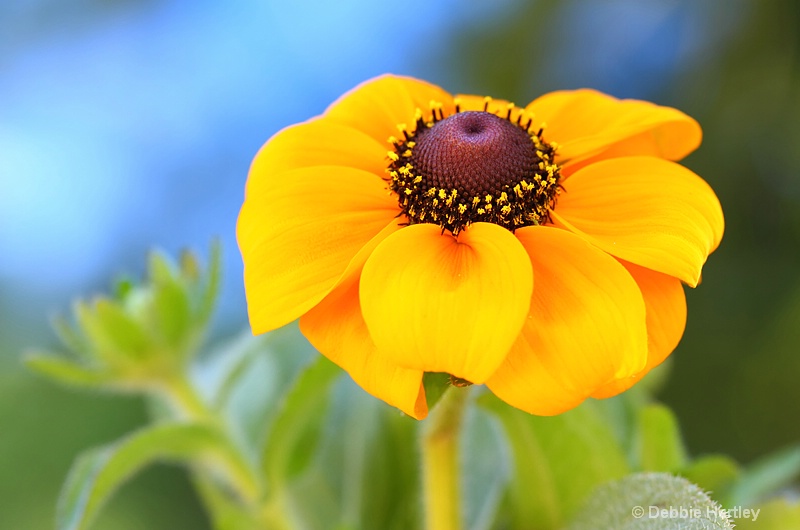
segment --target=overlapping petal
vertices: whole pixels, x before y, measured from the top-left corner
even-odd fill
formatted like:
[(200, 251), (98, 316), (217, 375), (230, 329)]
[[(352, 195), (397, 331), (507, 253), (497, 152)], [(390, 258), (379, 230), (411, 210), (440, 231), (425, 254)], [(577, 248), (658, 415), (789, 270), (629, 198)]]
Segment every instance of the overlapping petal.
[(698, 283), (702, 267), (708, 256), (719, 244), (725, 226), (720, 203), (706, 182), (683, 166), (653, 157), (624, 157), (597, 162), (578, 171), (564, 184), (566, 191), (559, 196), (557, 207), (551, 216), (556, 223), (578, 234), (612, 255), (641, 266), (678, 278), (692, 286)]
[(384, 177), (387, 162), (386, 158), (387, 150), (385, 143), (380, 143), (365, 133), (344, 125), (326, 120), (318, 118), (285, 128), (272, 137), (260, 150), (252, 163), (246, 189), (247, 194), (257, 194), (272, 186), (275, 176), (286, 171), (305, 167), (322, 166), (343, 166), (360, 169), (374, 173), (378, 177)]
[(528, 313), (533, 282), (530, 261), (525, 251), (511, 232), (494, 224), (476, 223), (460, 233), (458, 238), (443, 233), (439, 226), (428, 224), (412, 225), (392, 235), (381, 243), (369, 258), (362, 273), (360, 295), (363, 315), (370, 333), (379, 351), (396, 364), (418, 370), (449, 373), (476, 383), (483, 383), (497, 368), (516, 339)]
[(335, 166), (318, 166), (287, 171), (270, 177), (270, 184), (258, 193), (249, 193), (241, 210), (237, 226), (237, 237), (245, 266), (244, 277), (251, 325), (255, 333), (263, 333), (295, 320), (321, 300), (334, 285), (358, 251), (397, 216), (397, 202), (387, 195), (384, 183), (373, 174), (357, 169)]
[(684, 332), (687, 314), (685, 295), (681, 283), (678, 279), (626, 262), (621, 262), (637, 283), (645, 302), (648, 339), (648, 353), (647, 362), (644, 369), (634, 376), (615, 380), (599, 389), (592, 396), (597, 398), (606, 398), (620, 393), (634, 385), (652, 369), (663, 362), (677, 346)]
[(537, 415), (555, 415), (576, 406), (599, 388), (615, 379), (626, 378), (641, 371), (647, 361), (647, 344), (644, 301), (635, 281), (622, 265), (610, 256), (573, 234), (551, 227), (529, 227), (517, 230), (516, 234), (529, 256), (533, 267), (535, 282), (529, 315), (517, 341), (504, 361), (487, 382), (488, 387), (499, 397), (513, 406)]
[(608, 158), (615, 156), (646, 155), (675, 160), (679, 160), (697, 148), (702, 140), (702, 129), (694, 119), (675, 109), (637, 100), (620, 100), (593, 90), (582, 89), (570, 91), (557, 91), (539, 97), (527, 106), (526, 110), (535, 114), (537, 121), (546, 122), (545, 137), (548, 141), (559, 143), (559, 160), (574, 162), (593, 156)]
[(414, 127), (415, 113), (418, 108), (424, 112), (427, 119), (430, 115), (430, 105), (432, 101), (441, 104), (446, 116), (454, 112), (452, 96), (437, 86), (416, 79), (400, 76), (384, 75), (361, 84), (341, 97), (328, 108), (324, 115), (325, 119), (346, 125), (367, 133), (379, 142), (386, 144), (388, 138), (399, 134), (397, 126), (404, 123), (411, 131)]
[(699, 146), (702, 131), (694, 120), (679, 111), (641, 101), (617, 99), (591, 90), (561, 91), (542, 96), (522, 110), (504, 100), (458, 95), (460, 110), (485, 110), (524, 124), (532, 118), (534, 128), (546, 121), (544, 140), (557, 143), (563, 189), (551, 214), (555, 227), (531, 226), (511, 232), (497, 225), (474, 222), (455, 237), (434, 224), (405, 225), (396, 197), (388, 194), (384, 174), (388, 164), (389, 136), (401, 136), (398, 125), (405, 125), (412, 134), (418, 108), (428, 120), (432, 108), (440, 105), (445, 116), (455, 113), (453, 97), (435, 85), (410, 78), (387, 75), (363, 83), (334, 102), (322, 116), (281, 131), (265, 145), (254, 160), (236, 232), (245, 263), (245, 281), (251, 324), (256, 333), (271, 330), (300, 317), (303, 334), (324, 354), (345, 369), (362, 388), (420, 420), (428, 413), (422, 382), (423, 371), (444, 372), (489, 387), (506, 402), (534, 414), (551, 415), (568, 410), (590, 396), (607, 397), (627, 389), (672, 352), (684, 331), (687, 310), (681, 281), (695, 286), (706, 258), (718, 245), (725, 227), (719, 202), (710, 187), (692, 172), (667, 160), (678, 160)]
[(394, 221), (363, 247), (350, 263), (347, 271), (334, 289), (317, 305), (300, 318), (300, 329), (314, 347), (349, 373), (353, 380), (368, 392), (417, 419), (424, 419), (428, 412), (422, 381), (423, 372), (401, 367), (378, 355), (376, 347), (370, 336), (363, 318), (359, 298), (359, 279), (364, 262), (378, 244), (400, 228)]

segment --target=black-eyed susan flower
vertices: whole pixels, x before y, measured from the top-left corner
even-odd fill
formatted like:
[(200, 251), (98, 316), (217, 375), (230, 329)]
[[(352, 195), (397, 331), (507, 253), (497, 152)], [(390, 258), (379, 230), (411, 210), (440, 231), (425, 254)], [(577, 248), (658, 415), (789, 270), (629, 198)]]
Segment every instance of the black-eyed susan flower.
[(708, 184), (677, 162), (700, 144), (702, 131), (696, 121), (679, 111), (641, 101), (619, 100), (592, 90), (560, 91), (541, 96), (523, 109), (505, 101), (473, 96), (454, 97), (434, 85), (410, 78), (385, 76), (363, 83), (331, 105), (323, 115), (281, 131), (265, 144), (253, 162), (236, 231), (243, 257), (250, 322), (255, 333), (267, 332), (299, 318), (302, 332), (319, 351), (341, 366), (367, 391), (421, 420), (428, 412), (422, 379), (425, 372), (448, 373), (456, 380), (485, 385), (507, 403), (534, 414), (551, 415), (573, 408), (590, 396), (605, 397), (624, 391), (672, 352), (685, 329), (686, 309), (682, 283), (697, 285), (704, 262), (721, 240), (724, 222), (720, 204)]

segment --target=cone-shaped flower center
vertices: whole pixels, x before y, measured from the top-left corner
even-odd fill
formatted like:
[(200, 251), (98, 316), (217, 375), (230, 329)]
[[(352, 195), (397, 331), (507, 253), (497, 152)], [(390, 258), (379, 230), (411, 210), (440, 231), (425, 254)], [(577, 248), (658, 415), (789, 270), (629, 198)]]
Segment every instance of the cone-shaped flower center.
[(510, 230), (546, 222), (558, 194), (559, 168), (554, 162), (554, 148), (542, 139), (542, 130), (530, 132), (530, 120), (523, 126), (521, 117), (515, 122), (510, 121), (511, 110), (506, 118), (484, 111), (458, 112), (446, 118), (439, 109), (435, 107), (431, 121), (425, 122), (419, 112), (415, 131), (410, 135), (402, 128), (405, 140), (390, 139), (396, 149), (388, 153), (391, 161), (388, 171), (391, 178), (390, 187), (398, 196), (398, 202), (411, 223), (434, 223), (455, 234), (473, 222), (492, 222)]
[(507, 186), (513, 186), (526, 178), (533, 177), (532, 169), (538, 161), (534, 144), (526, 131), (504, 119), (487, 112), (461, 112), (437, 123), (432, 127), (418, 132), (416, 145), (409, 160), (429, 187), (458, 190), (458, 196), (473, 196), (498, 195)]

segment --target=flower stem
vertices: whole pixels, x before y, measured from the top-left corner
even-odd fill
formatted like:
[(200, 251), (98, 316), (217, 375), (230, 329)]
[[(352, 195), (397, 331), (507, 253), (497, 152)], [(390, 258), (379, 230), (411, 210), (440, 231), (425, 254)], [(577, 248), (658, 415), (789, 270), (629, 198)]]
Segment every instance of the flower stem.
[(425, 500), (425, 517), (427, 530), (458, 530), (462, 529), (460, 507), (460, 482), (458, 441), (469, 392), (467, 388), (452, 387), (447, 390), (422, 426), (421, 445), (423, 476), (423, 485)]
[[(217, 411), (207, 404), (186, 374), (177, 374), (172, 377), (166, 378), (163, 383), (162, 394), (177, 416), (192, 422), (204, 423), (216, 429), (224, 439), (228, 450), (225, 458), (220, 458), (217, 462), (222, 468), (245, 505), (250, 507), (255, 511), (262, 495), (258, 474), (254, 466), (229, 430), (226, 422)], [(208, 493), (210, 487), (209, 482), (205, 484), (205, 492), (201, 487), (200, 492), (205, 499), (209, 499)], [(207, 478), (198, 474), (198, 486)], [(213, 509), (213, 504), (209, 503), (208, 508)]]
[(215, 419), (215, 415), (205, 403), (193, 385), (184, 374), (169, 379), (165, 386), (165, 396), (177, 413), (186, 418), (195, 421), (207, 421)]

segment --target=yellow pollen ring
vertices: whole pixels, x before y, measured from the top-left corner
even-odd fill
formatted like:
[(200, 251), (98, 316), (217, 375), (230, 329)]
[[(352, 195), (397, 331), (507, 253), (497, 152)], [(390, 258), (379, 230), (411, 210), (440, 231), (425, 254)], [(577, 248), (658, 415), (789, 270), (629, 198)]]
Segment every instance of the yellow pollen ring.
[(462, 112), (476, 112), (462, 110), (461, 98), (454, 98), (455, 114), (445, 117), (443, 103), (433, 100), (429, 101), (431, 115), (429, 121), (425, 121), (425, 115), (421, 109), (415, 109), (415, 126), (412, 130), (403, 122), (396, 126), (402, 137), (388, 137), (393, 150), (388, 151), (389, 162), (387, 182), (390, 192), (396, 194), (402, 211), (408, 218), (410, 223), (433, 223), (456, 234), (474, 222), (492, 222), (512, 231), (520, 227), (542, 224), (550, 220), (550, 213), (560, 192), (560, 168), (555, 162), (556, 144), (544, 141), (542, 132), (546, 124), (542, 123), (537, 128), (533, 123), (534, 115), (510, 103), (492, 113), (488, 110), (494, 100), (488, 96), (483, 99), (483, 112), (493, 115), (524, 132), (530, 139), (533, 163), (525, 172), (526, 177), (474, 196), (456, 188), (436, 186), (428, 181), (426, 175), (415, 166), (415, 150), (421, 138), (420, 134)]

